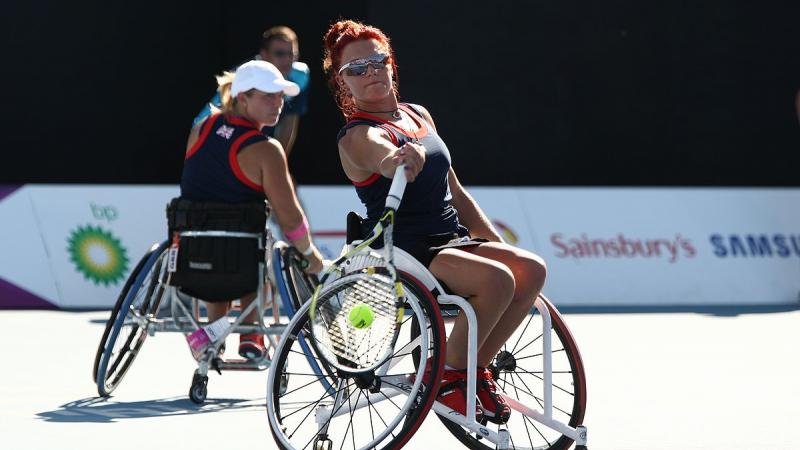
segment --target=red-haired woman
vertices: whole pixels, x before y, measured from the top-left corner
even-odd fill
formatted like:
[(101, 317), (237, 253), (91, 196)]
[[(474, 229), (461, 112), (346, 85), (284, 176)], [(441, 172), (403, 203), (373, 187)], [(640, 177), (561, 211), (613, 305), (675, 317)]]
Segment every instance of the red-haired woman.
[[(396, 217), (394, 243), (417, 258), (455, 293), (469, 298), (478, 318), (478, 414), (493, 422), (502, 423), (508, 420), (511, 408), (496, 393), (496, 387), (488, 366), (501, 347), (529, 312), (544, 283), (546, 272), (545, 262), (536, 255), (505, 243), (477, 204), (461, 185), (451, 165), (450, 153), (438, 134), (430, 113), (422, 106), (398, 102), (397, 71), (394, 54), (387, 36), (377, 28), (352, 21), (341, 21), (334, 24), (326, 34), (324, 68), (337, 102), (347, 122), (337, 137), (342, 167), (368, 210), (363, 226), (364, 231), (371, 230), (381, 213), (395, 168), (401, 164), (406, 164), (408, 184)], [(462, 314), (457, 319), (447, 345), (447, 363), (438, 401), (463, 414), (466, 410), (465, 386), (467, 358), (467, 321)]]

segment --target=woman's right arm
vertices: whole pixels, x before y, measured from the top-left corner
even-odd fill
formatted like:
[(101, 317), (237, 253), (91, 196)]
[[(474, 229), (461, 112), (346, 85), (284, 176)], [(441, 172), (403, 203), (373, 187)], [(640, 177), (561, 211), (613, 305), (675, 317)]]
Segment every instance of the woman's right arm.
[(339, 141), (339, 152), (343, 168), (348, 178), (354, 181), (363, 181), (375, 173), (379, 173), (385, 177), (392, 178), (396, 167), (401, 164), (406, 164), (407, 168), (406, 172), (408, 181), (412, 182), (421, 170), (425, 162), (425, 152), (423, 147), (418, 144), (407, 143), (401, 147), (396, 147), (385, 131), (375, 127), (363, 126), (358, 126), (350, 129)]
[[(261, 174), (260, 178), (262, 187), (276, 215), (278, 224), (297, 249), (304, 253), (311, 251), (311, 255), (304, 255), (309, 262), (308, 272), (315, 273), (322, 270), (322, 256), (311, 240), (310, 231), (307, 227), (307, 220), (298, 199), (289, 173), (285, 155), (277, 141), (271, 139), (248, 146), (247, 150), (240, 153), (240, 165), (246, 165), (251, 168), (255, 166), (259, 168)], [(298, 232), (296, 237), (289, 236), (294, 232)]]

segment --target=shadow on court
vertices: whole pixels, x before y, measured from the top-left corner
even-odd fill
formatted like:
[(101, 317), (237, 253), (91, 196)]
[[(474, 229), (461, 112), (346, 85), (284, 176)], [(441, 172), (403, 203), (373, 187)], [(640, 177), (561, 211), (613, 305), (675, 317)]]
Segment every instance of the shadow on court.
[[(555, 304), (560, 313), (567, 314), (639, 314), (692, 313), (720, 317), (733, 317), (741, 315), (785, 313), (800, 310), (800, 304), (772, 305), (730, 305), (708, 306), (687, 305), (667, 306), (570, 306)], [(97, 325), (105, 325), (108, 319), (89, 319), (89, 323)], [(454, 317), (458, 314), (453, 311), (443, 310), (445, 318)]]
[(59, 409), (45, 412), (37, 413), (37, 417), (47, 422), (73, 423), (77, 422), (110, 423), (125, 419), (134, 419), (211, 413), (223, 410), (256, 410), (265, 408), (265, 399), (248, 400), (242, 399), (209, 399), (202, 405), (196, 405), (186, 398), (171, 398), (132, 402), (117, 402), (109, 399), (98, 397), (90, 397), (61, 405)]

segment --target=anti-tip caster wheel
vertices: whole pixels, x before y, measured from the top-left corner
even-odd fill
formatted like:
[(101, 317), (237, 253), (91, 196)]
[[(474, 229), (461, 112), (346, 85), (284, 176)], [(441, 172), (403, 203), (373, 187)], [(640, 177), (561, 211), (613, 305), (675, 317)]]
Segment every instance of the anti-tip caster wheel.
[(203, 404), (207, 397), (207, 390), (208, 376), (197, 374), (199, 373), (195, 372), (192, 381), (191, 387), (189, 393), (189, 397), (192, 402), (196, 404)]
[(331, 450), (332, 448), (332, 441), (326, 437), (320, 437), (315, 440), (314, 445), (314, 450)]

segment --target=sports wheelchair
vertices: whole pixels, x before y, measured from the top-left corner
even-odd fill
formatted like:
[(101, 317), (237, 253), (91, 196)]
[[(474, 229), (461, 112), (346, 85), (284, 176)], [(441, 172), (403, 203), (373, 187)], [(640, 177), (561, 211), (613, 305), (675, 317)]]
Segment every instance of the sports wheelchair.
[[(586, 429), (583, 425), (586, 403), (586, 379), (580, 352), (565, 322), (553, 304), (543, 294), (537, 298), (532, 312), (496, 356), (490, 366), (500, 392), (512, 409), (511, 419), (503, 426), (475, 420), (477, 347), (477, 323), (475, 314), (467, 299), (449, 293), (427, 268), (401, 249), (394, 248), (395, 264), (405, 293), (404, 316), (398, 320), (399, 330), (390, 356), (376, 369), (365, 372), (347, 372), (334, 367), (318, 356), (309, 313), (310, 302), (304, 302), (286, 327), (276, 349), (267, 382), (267, 410), (270, 429), (280, 449), (300, 449), (329, 450), (333, 448), (372, 449), (398, 449), (405, 446), (432, 408), (443, 424), (458, 440), (471, 449), (568, 449), (574, 442), (577, 450), (586, 450)], [(469, 323), (467, 396), (466, 417), (435, 401), (444, 364), (446, 324), (459, 314), (465, 314)], [(348, 215), (348, 242), (342, 254), (354, 248), (358, 219)], [(429, 387), (422, 383), (425, 363), (429, 358), (434, 369)], [(354, 257), (350, 273), (370, 266)], [(363, 260), (368, 261), (370, 250), (366, 250)], [(313, 358), (314, 366), (307, 365)]]
[[(225, 332), (195, 354), (198, 366), (194, 373), (188, 397), (197, 404), (203, 403), (207, 396), (208, 371), (217, 370), (266, 370), (271, 363), (269, 355), (253, 360), (224, 358), (222, 348), (229, 333), (264, 333), (269, 349), (274, 349), (285, 325), (280, 322), (278, 298), (290, 316), (299, 308), (302, 299), (309, 297), (317, 282), (316, 277), (302, 272), (306, 263), (297, 250), (274, 237), (266, 225), (270, 211), (265, 201), (241, 205), (191, 202), (174, 198), (168, 205), (169, 239), (153, 245), (138, 263), (129, 276), (113, 308), (99, 344), (93, 366), (93, 377), (100, 396), (108, 397), (120, 383), (140, 351), (146, 338), (158, 332), (180, 332), (187, 336), (210, 324), (202, 314), (200, 301), (229, 301), (255, 291), (256, 299), (245, 308), (240, 308), (238, 317), (228, 317)], [(255, 309), (259, 318), (257, 324), (243, 324), (243, 319)], [(289, 379), (286, 374), (281, 383), (285, 386)], [(314, 365), (315, 360), (310, 355), (308, 364)]]

